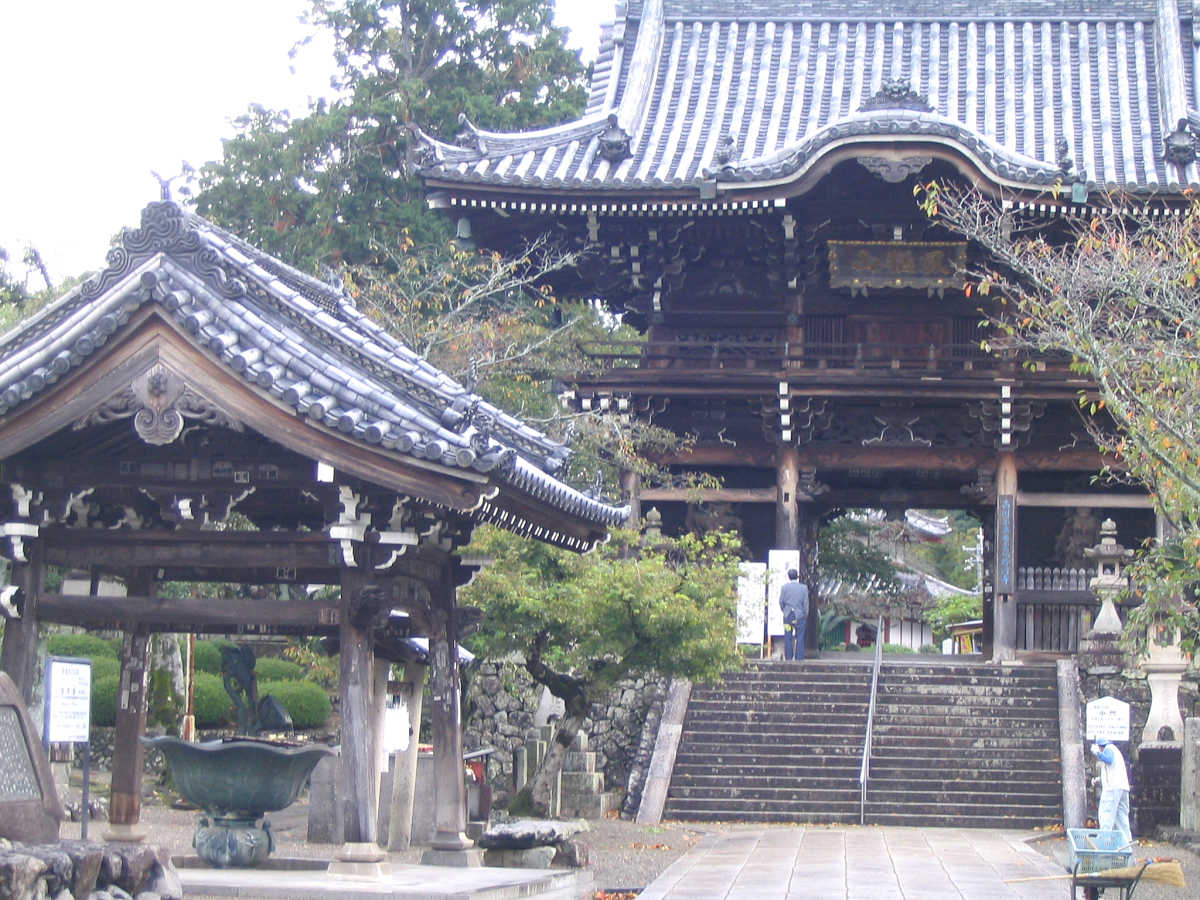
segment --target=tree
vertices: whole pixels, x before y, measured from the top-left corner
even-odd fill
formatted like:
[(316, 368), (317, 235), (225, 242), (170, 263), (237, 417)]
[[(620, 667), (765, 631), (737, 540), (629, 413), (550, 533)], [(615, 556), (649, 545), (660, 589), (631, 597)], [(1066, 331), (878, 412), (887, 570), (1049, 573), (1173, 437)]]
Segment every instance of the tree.
[(1143, 600), (1125, 631), (1132, 650), (1144, 650), (1145, 625), (1158, 621), (1181, 628), (1185, 652), (1195, 651), (1200, 639), (1197, 585), (1200, 581), (1200, 212), (1196, 199), (1165, 215), (1156, 215), (1143, 204), (1121, 196), (1108, 197), (1086, 218), (1050, 227), (1026, 220), (977, 191), (950, 184), (931, 183), (917, 187), (926, 212), (979, 247), (981, 260), (968, 274), (967, 293), (995, 300), (983, 315), (996, 336), (986, 343), (1035, 354), (1066, 356), (1072, 369), (1095, 383), (1078, 397), (1081, 415), (1097, 445), (1114, 461), (1100, 475), (1113, 480), (1133, 480), (1143, 484), (1173, 534), (1142, 552), (1132, 572), (1137, 593)]
[(238, 135), (224, 143), (223, 158), (192, 174), (196, 209), (259, 247), (303, 269), (347, 263), (386, 264), (378, 248), (398, 246), (405, 230), (418, 245), (448, 236), (445, 219), (427, 210), (413, 158), (415, 128), (452, 140), (463, 127), (459, 116), (488, 129), (512, 130), (542, 126), (572, 118), (582, 110), (586, 95), (579, 53), (565, 48), (565, 30), (552, 26), (552, 0), (313, 0), (308, 22), (332, 37), (338, 73), (333, 81), (334, 99), (317, 101), (302, 117), (254, 105), (237, 123)]
[(551, 785), (593, 702), (602, 700), (618, 681), (638, 673), (712, 680), (739, 662), (735, 629), (737, 539), (724, 533), (657, 539), (645, 545), (635, 531), (615, 531), (611, 541), (587, 555), (573, 554), (490, 527), (478, 530), (470, 550), (494, 559), (462, 593), (464, 601), (483, 608), (482, 628), (470, 640), (471, 648), (491, 657), (520, 653), (531, 677), (564, 701), (565, 712), (542, 766), (530, 783), (514, 800), (512, 810), (547, 816)]

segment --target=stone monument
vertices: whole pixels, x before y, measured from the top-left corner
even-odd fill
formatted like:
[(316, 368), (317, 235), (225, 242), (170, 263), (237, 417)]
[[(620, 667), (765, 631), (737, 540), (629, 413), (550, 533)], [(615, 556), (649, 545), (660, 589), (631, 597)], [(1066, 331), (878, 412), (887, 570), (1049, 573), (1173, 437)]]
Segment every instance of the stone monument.
[(0, 671), (0, 838), (35, 844), (57, 841), (64, 812), (59, 801), (49, 762), (24, 704), (20, 691), (6, 673)]

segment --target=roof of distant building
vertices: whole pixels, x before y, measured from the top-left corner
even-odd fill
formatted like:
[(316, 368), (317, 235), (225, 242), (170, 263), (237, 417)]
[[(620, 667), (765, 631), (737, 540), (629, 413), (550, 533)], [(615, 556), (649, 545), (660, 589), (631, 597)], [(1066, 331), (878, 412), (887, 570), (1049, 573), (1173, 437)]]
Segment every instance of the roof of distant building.
[(1197, 51), (1191, 6), (1171, 0), (944, 0), (903, 0), (881, 6), (870, 0), (632, 0), (618, 5), (616, 21), (604, 29), (586, 113), (576, 121), (538, 131), (510, 134), (484, 131), (466, 121), (452, 143), (425, 136), (421, 150), (430, 183), (580, 196), (599, 192), (711, 197), (780, 188), (819, 168), (819, 162), (845, 146), (876, 145), (885, 153), (910, 144), (953, 155), (987, 181), (1014, 189), (1038, 190), (1079, 181), (1093, 190), (1172, 191), (1200, 182), (1195, 149), (1200, 124), (1193, 76)]

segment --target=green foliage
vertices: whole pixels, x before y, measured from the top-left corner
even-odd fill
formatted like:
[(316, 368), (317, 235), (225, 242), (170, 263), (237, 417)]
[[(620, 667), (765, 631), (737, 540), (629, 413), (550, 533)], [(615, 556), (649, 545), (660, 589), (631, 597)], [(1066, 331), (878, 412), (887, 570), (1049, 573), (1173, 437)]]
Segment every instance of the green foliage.
[(96, 656), (91, 657), (92, 667), (92, 678), (93, 684), (102, 677), (112, 675), (117, 676), (120, 672), (120, 660), (113, 656)]
[(1145, 548), (1129, 571), (1143, 607), (1123, 633), (1128, 649), (1145, 652), (1141, 625), (1162, 624), (1181, 631), (1185, 653), (1200, 649), (1200, 606), (1196, 591), (1200, 562), (1200, 361), (1200, 202), (1193, 195), (1179, 215), (1155, 215), (1142, 201), (1120, 196), (1106, 197), (1087, 217), (1067, 223), (1061, 240), (1051, 241), (1042, 230), (1024, 232), (1011, 212), (999, 210), (992, 199), (957, 185), (930, 183), (915, 188), (927, 213), (979, 245), (987, 262), (969, 273), (968, 293), (1001, 299), (985, 312), (995, 338), (1014, 350), (1068, 359), (1072, 370), (1095, 384), (1079, 393), (1078, 408), (1094, 442), (1117, 462), (1101, 474), (1114, 482), (1139, 481), (1150, 493), (1156, 510), (1174, 534), (1169, 540)]
[(949, 625), (982, 618), (983, 600), (980, 594), (965, 595), (953, 594), (939, 599), (933, 606), (926, 609), (923, 614), (924, 621), (930, 625), (935, 642), (939, 642), (947, 636)]
[(916, 653), (916, 651), (906, 646), (896, 644), (886, 643), (881, 647), (881, 652), (886, 655), (903, 655), (907, 654), (911, 655)]
[(445, 237), (447, 222), (427, 209), (417, 175), (413, 136), (417, 127), (450, 140), (460, 129), (459, 114), (490, 130), (514, 130), (542, 126), (574, 118), (585, 105), (584, 70), (576, 52), (565, 49), (565, 31), (552, 26), (553, 3), (548, 0), (425, 0), (313, 0), (309, 22), (333, 39), (337, 95), (332, 101), (319, 101), (302, 117), (254, 106), (238, 123), (239, 135), (224, 144), (223, 159), (205, 166), (197, 177), (196, 209), (260, 247), (308, 271), (319, 263), (381, 264), (378, 248), (398, 246), (405, 231), (420, 244)]
[(194, 667), (197, 672), (202, 672), (216, 675), (220, 675), (221, 671), (222, 659), (220, 649), (221, 645), (232, 646), (232, 642), (217, 640), (199, 640), (195, 642), (194, 655)]
[(825, 606), (820, 609), (818, 616), (819, 649), (840, 649), (844, 642), (845, 628), (846, 622), (851, 621), (850, 617), (829, 606)]
[(314, 682), (327, 690), (337, 690), (339, 682), (339, 658), (326, 653), (319, 638), (293, 639), (284, 650), (284, 654), (302, 668), (305, 678)]
[(516, 652), (548, 669), (540, 674), (529, 668), (534, 677), (557, 693), (564, 686), (554, 680), (562, 675), (591, 699), (600, 699), (615, 682), (630, 674), (654, 672), (710, 681), (741, 661), (735, 645), (735, 590), (739, 545), (734, 537), (720, 533), (663, 540), (652, 548), (640, 547), (637, 533), (617, 530), (610, 542), (587, 554), (574, 554), (493, 528), (479, 528), (470, 549), (494, 560), (462, 593), (464, 603), (480, 606), (485, 614), (479, 632), (468, 640), (472, 649), (493, 660)]
[(233, 724), (236, 717), (234, 706), (219, 676), (203, 671), (196, 671), (193, 684), (193, 706), (196, 726), (202, 728), (223, 728)]
[(277, 681), (259, 681), (259, 698), (269, 695), (278, 699), (287, 710), (292, 719), (294, 726), (298, 729), (318, 728), (324, 726), (332, 714), (332, 706), (328, 695), (324, 689), (311, 682), (292, 680), (281, 680)]
[(867, 593), (872, 596), (896, 597), (902, 592), (902, 586), (896, 575), (896, 568), (888, 554), (873, 537), (878, 525), (851, 515), (842, 515), (822, 527), (819, 539), (821, 554), (820, 560), (822, 577), (840, 580), (857, 592)]
[(117, 706), (117, 697), (119, 686), (119, 673), (103, 674), (97, 678), (94, 670), (91, 688), (90, 707), (91, 725), (109, 727), (115, 725), (115, 718)]
[(274, 657), (263, 657), (256, 660), (255, 673), (260, 684), (267, 681), (296, 681), (305, 678), (305, 670), (298, 664), (291, 661)]
[(117, 659), (119, 640), (109, 639), (88, 633), (60, 633), (49, 635), (46, 640), (46, 650), (49, 655), (85, 658), (94, 660), (104, 657)]

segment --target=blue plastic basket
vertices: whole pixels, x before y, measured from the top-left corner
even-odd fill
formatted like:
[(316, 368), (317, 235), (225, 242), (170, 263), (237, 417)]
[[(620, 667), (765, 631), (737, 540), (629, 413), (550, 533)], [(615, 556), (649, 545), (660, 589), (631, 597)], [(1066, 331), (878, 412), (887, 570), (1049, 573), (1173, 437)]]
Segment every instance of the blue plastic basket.
[(1074, 828), (1067, 830), (1069, 850), (1069, 862), (1073, 870), (1081, 874), (1098, 872), (1104, 870), (1124, 867), (1132, 864), (1133, 852), (1131, 847), (1125, 847), (1124, 835), (1114, 830), (1107, 830)]

